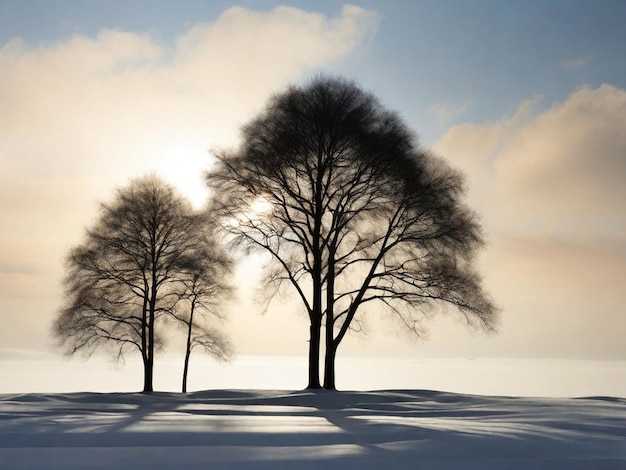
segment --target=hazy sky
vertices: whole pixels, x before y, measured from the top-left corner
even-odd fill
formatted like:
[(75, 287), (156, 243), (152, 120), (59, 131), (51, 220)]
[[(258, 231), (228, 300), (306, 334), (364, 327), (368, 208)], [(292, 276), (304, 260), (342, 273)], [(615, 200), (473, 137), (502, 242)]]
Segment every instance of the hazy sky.
[[(62, 0), (0, 0), (0, 348), (50, 348), (49, 328), (62, 298), (63, 257), (95, 219), (98, 201), (105, 201), (132, 177), (154, 171), (164, 176), (199, 205), (205, 196), (200, 173), (212, 163), (209, 149), (236, 143), (238, 127), (256, 114), (271, 93), (322, 70), (351, 77), (403, 116), (425, 144), (468, 175), (468, 202), (482, 215), (489, 244), (479, 260), (486, 286), (502, 309), (501, 333), (490, 336), (468, 331), (452, 312), (431, 323), (428, 342), (414, 342), (373, 316), (368, 317), (368, 336), (349, 338), (339, 354), (392, 354), (418, 358), (425, 356), (559, 357), (626, 359), (626, 32), (626, 1), (357, 1), (352, 5), (334, 1), (254, 1)], [(239, 353), (306, 354), (307, 325), (289, 299), (279, 299), (265, 316), (258, 314), (247, 290), (233, 306), (228, 327)]]

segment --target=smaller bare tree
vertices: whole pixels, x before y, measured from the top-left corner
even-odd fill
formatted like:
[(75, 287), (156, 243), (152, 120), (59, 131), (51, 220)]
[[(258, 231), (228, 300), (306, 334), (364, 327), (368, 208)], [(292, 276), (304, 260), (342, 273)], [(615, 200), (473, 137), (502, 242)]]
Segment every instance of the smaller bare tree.
[(184, 328), (186, 336), (184, 364), (182, 379), (182, 393), (186, 393), (190, 358), (192, 350), (197, 347), (219, 360), (225, 360), (229, 358), (232, 352), (231, 344), (225, 335), (219, 330), (211, 325), (211, 320), (225, 321), (222, 313), (223, 301), (233, 296), (233, 289), (228, 280), (232, 271), (232, 260), (226, 256), (222, 247), (217, 244), (213, 233), (206, 230), (210, 226), (204, 218), (199, 218), (198, 232), (205, 229), (205, 235), (190, 254), (186, 271), (181, 277), (180, 289), (177, 294), (178, 300), (169, 313)]
[[(153, 391), (154, 352), (163, 344), (161, 330), (157, 331), (157, 320), (170, 312), (180, 299), (180, 293), (186, 290), (190, 276), (201, 264), (193, 261), (198, 252), (198, 247), (205, 245), (206, 236), (190, 204), (169, 185), (156, 177), (150, 176), (132, 181), (128, 186), (119, 190), (111, 204), (102, 204), (99, 218), (94, 226), (87, 232), (83, 243), (73, 249), (68, 256), (65, 289), (66, 304), (61, 310), (53, 325), (53, 334), (68, 355), (83, 351), (89, 356), (98, 348), (109, 347), (119, 360), (128, 350), (137, 350), (141, 355), (144, 368), (144, 393)], [(211, 257), (203, 262), (210, 263)], [(205, 330), (207, 335), (213, 331)]]

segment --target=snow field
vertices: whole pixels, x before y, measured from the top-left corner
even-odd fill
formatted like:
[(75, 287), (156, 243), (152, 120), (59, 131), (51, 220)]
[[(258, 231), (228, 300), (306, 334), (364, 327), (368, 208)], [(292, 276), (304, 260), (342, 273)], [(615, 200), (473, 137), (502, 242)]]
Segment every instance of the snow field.
[(491, 397), (419, 390), (391, 390), (368, 392), (355, 392), (244, 390), (212, 390), (185, 394), (158, 392), (153, 394), (117, 393), (0, 394), (0, 468), (13, 469), (143, 468), (218, 469), (379, 469), (391, 465), (395, 468), (444, 469), (626, 469), (626, 399), (595, 396), (575, 399)]

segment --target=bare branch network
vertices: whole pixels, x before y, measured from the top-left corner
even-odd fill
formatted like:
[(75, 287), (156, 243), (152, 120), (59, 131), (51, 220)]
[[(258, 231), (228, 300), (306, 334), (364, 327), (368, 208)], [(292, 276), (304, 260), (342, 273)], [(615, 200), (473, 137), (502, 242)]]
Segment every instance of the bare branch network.
[(479, 275), (472, 268), (473, 256), (483, 243), (480, 225), (474, 213), (461, 202), (464, 190), (463, 178), (442, 160), (423, 151), (416, 145), (414, 137), (397, 115), (384, 109), (374, 96), (341, 79), (320, 77), (305, 87), (293, 87), (273, 97), (264, 112), (244, 128), (241, 145), (236, 150), (218, 153), (219, 164), (206, 177), (216, 196), (214, 208), (234, 243), (247, 250), (267, 252), (275, 260), (265, 279), (272, 296), (284, 285), (291, 285), (310, 318), (309, 387), (319, 387), (319, 360), (322, 323), (325, 328), (325, 357), (324, 388), (335, 388), (334, 359), (338, 347), (365, 304), (372, 303), (395, 315), (401, 323), (417, 334), (421, 333), (420, 319), (438, 303), (454, 305), (470, 324), (493, 330), (497, 310), (482, 289)]
[[(222, 320), (221, 307), (234, 291), (227, 281), (233, 264), (220, 240), (226, 240), (243, 253), (264, 252), (271, 259), (263, 279), (266, 308), (278, 292), (288, 290), (296, 295), (309, 318), (309, 387), (335, 389), (335, 356), (348, 331), (362, 330), (364, 308), (372, 305), (418, 336), (424, 333), (422, 320), (441, 310), (441, 306), (453, 306), (470, 326), (493, 331), (498, 311), (482, 288), (480, 277), (473, 267), (474, 256), (484, 243), (478, 217), (462, 202), (465, 188), (462, 175), (417, 145), (415, 137), (396, 114), (385, 109), (373, 95), (342, 79), (321, 76), (302, 87), (293, 86), (271, 98), (265, 110), (243, 128), (240, 147), (216, 154), (217, 163), (205, 177), (213, 196), (205, 213), (198, 213), (169, 186), (153, 176), (140, 179), (119, 190), (112, 203), (102, 205), (99, 220), (67, 258), (66, 303), (54, 326), (54, 333), (70, 354), (81, 350), (89, 354), (101, 346), (109, 346), (119, 358), (135, 347), (144, 361), (144, 391), (151, 391), (155, 351), (164, 343), (163, 324), (168, 319), (184, 329), (186, 339), (183, 387), (185, 392), (190, 353), (198, 346), (216, 357), (225, 359), (231, 352), (227, 338), (207, 320)], [(323, 384), (320, 380), (322, 343), (324, 347)]]

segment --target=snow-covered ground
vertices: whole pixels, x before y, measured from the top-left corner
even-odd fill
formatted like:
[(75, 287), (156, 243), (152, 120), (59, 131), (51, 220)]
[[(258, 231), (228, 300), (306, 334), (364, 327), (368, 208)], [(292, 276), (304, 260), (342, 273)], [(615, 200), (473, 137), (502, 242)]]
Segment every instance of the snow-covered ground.
[(626, 362), (557, 360), (341, 358), (337, 366), (339, 393), (298, 391), (306, 385), (306, 359), (295, 357), (241, 356), (231, 364), (219, 365), (199, 355), (192, 360), (188, 395), (178, 394), (182, 361), (178, 356), (162, 357), (156, 364), (155, 388), (164, 391), (148, 395), (133, 393), (141, 388), (141, 365), (132, 360), (117, 368), (105, 359), (63, 360), (57, 356), (5, 350), (0, 353), (0, 469), (164, 468), (269, 469), (405, 469), (626, 469)]
[(364, 392), (341, 392), (213, 390), (182, 394), (163, 392), (147, 395), (132, 393), (5, 394), (0, 396), (0, 467), (15, 469), (81, 469), (86, 468), (217, 469), (409, 469), (626, 469), (626, 399), (604, 397), (535, 399), (479, 396), (420, 390), (403, 390)]

